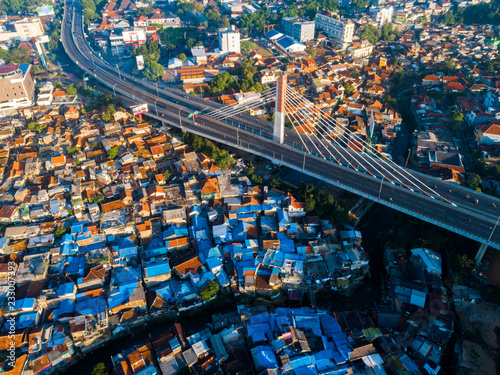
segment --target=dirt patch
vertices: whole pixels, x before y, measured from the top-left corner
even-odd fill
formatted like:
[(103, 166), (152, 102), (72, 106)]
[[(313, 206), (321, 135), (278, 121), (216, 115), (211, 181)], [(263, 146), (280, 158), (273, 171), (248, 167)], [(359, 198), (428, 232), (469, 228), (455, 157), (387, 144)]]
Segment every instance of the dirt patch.
[(489, 351), (485, 349), (473, 341), (465, 340), (464, 338), (463, 357), (463, 361), (460, 369), (458, 373), (461, 375), (471, 374), (478, 375), (496, 375), (495, 362), (491, 357)]
[(470, 303), (460, 302), (456, 304), (456, 310), (462, 325), (462, 330), (464, 343), (463, 348), (463, 361), (461, 366), (464, 367), (462, 374), (497, 374), (498, 360), (500, 352), (499, 347), (500, 317), (500, 310), (498, 305), (486, 302), (480, 302), (476, 304)]
[(256, 51), (264, 58), (273, 56), (273, 53), (264, 45), (260, 42), (256, 42), (257, 46)]
[(488, 281), (493, 284), (500, 287), (500, 251), (496, 250), (491, 250), (493, 251), (488, 250), (485, 255), (485, 258), (489, 260), (490, 264), (486, 273)]

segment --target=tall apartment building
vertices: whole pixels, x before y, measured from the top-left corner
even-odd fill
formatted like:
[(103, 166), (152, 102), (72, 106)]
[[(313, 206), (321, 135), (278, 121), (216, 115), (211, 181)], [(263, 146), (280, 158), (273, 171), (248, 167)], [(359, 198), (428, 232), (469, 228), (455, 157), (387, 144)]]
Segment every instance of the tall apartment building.
[(35, 92), (34, 75), (31, 64), (26, 64), (20, 65), (16, 64), (0, 65), (0, 111), (19, 108), (29, 106), (33, 104), (34, 90)]
[(236, 31), (231, 28), (224, 28), (218, 30), (219, 44), (220, 52), (223, 54), (231, 52), (236, 53), (240, 53), (240, 34)]
[(294, 17), (289, 17), (287, 18), (283, 18), (282, 22), (283, 28), (284, 33), (299, 42), (303, 42), (310, 41), (314, 39), (315, 29), (315, 22), (302, 19)]
[(354, 23), (350, 20), (341, 18), (337, 13), (329, 12), (323, 13), (318, 13), (316, 17), (316, 29), (321, 30), (326, 33), (328, 37), (333, 38), (335, 43), (341, 48), (346, 48), (352, 42), (354, 34)]
[(372, 18), (378, 25), (380, 27), (387, 23), (391, 23), (393, 18), (394, 8), (391, 6), (386, 6), (384, 7), (372, 7), (371, 6), (370, 11), (372, 15)]

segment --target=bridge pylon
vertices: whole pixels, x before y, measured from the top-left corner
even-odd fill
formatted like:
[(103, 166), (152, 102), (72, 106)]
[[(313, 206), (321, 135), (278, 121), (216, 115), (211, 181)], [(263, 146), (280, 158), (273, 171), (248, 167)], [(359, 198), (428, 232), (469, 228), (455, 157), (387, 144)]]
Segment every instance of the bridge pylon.
[(277, 81), (276, 94), (274, 117), (274, 123), (273, 138), (276, 142), (283, 143), (284, 141), (285, 115), (285, 105), (286, 87), (287, 79), (286, 75), (280, 76)]

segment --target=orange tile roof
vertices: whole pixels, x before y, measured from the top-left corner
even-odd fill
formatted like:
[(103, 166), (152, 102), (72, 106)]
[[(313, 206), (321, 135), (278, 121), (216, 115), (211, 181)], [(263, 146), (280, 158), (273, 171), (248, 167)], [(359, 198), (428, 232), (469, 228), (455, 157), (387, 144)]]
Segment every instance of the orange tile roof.
[(202, 266), (201, 259), (197, 256), (194, 257), (174, 267), (175, 270), (182, 276), (186, 274), (188, 272), (193, 269), (196, 269)]
[(202, 180), (201, 194), (205, 194), (218, 193), (220, 192), (220, 187), (217, 178), (209, 178)]

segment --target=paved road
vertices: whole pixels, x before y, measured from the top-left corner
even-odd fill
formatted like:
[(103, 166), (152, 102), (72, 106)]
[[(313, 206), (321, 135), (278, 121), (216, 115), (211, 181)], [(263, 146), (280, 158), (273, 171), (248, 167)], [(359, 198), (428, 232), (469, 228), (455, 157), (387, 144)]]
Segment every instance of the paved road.
[[(401, 178), (399, 167), (384, 162), (379, 159), (375, 162), (365, 155), (336, 146), (327, 148), (318, 141), (310, 140), (306, 145), (315, 155), (306, 154), (300, 148), (300, 138), (286, 128), (285, 144), (279, 144), (273, 141), (271, 123), (245, 115), (236, 116), (228, 124), (203, 115), (195, 120), (187, 118), (187, 114), (196, 110), (221, 108), (220, 104), (186, 94), (171, 88), (162, 89), (120, 72), (93, 54), (82, 36), (82, 19), (80, 6), (75, 3), (71, 11), (66, 7), (62, 30), (62, 39), (66, 52), (81, 68), (118, 93), (148, 104), (151, 115), (183, 129), (226, 144), (272, 159), (276, 162), (298, 170), (337, 186), (468, 237), (500, 249), (500, 227), (495, 227), (500, 214), (500, 200), (412, 171), (407, 171), (409, 178)], [(380, 175), (400, 176), (401, 182), (392, 182)], [(415, 184), (416, 179), (421, 182)]]

